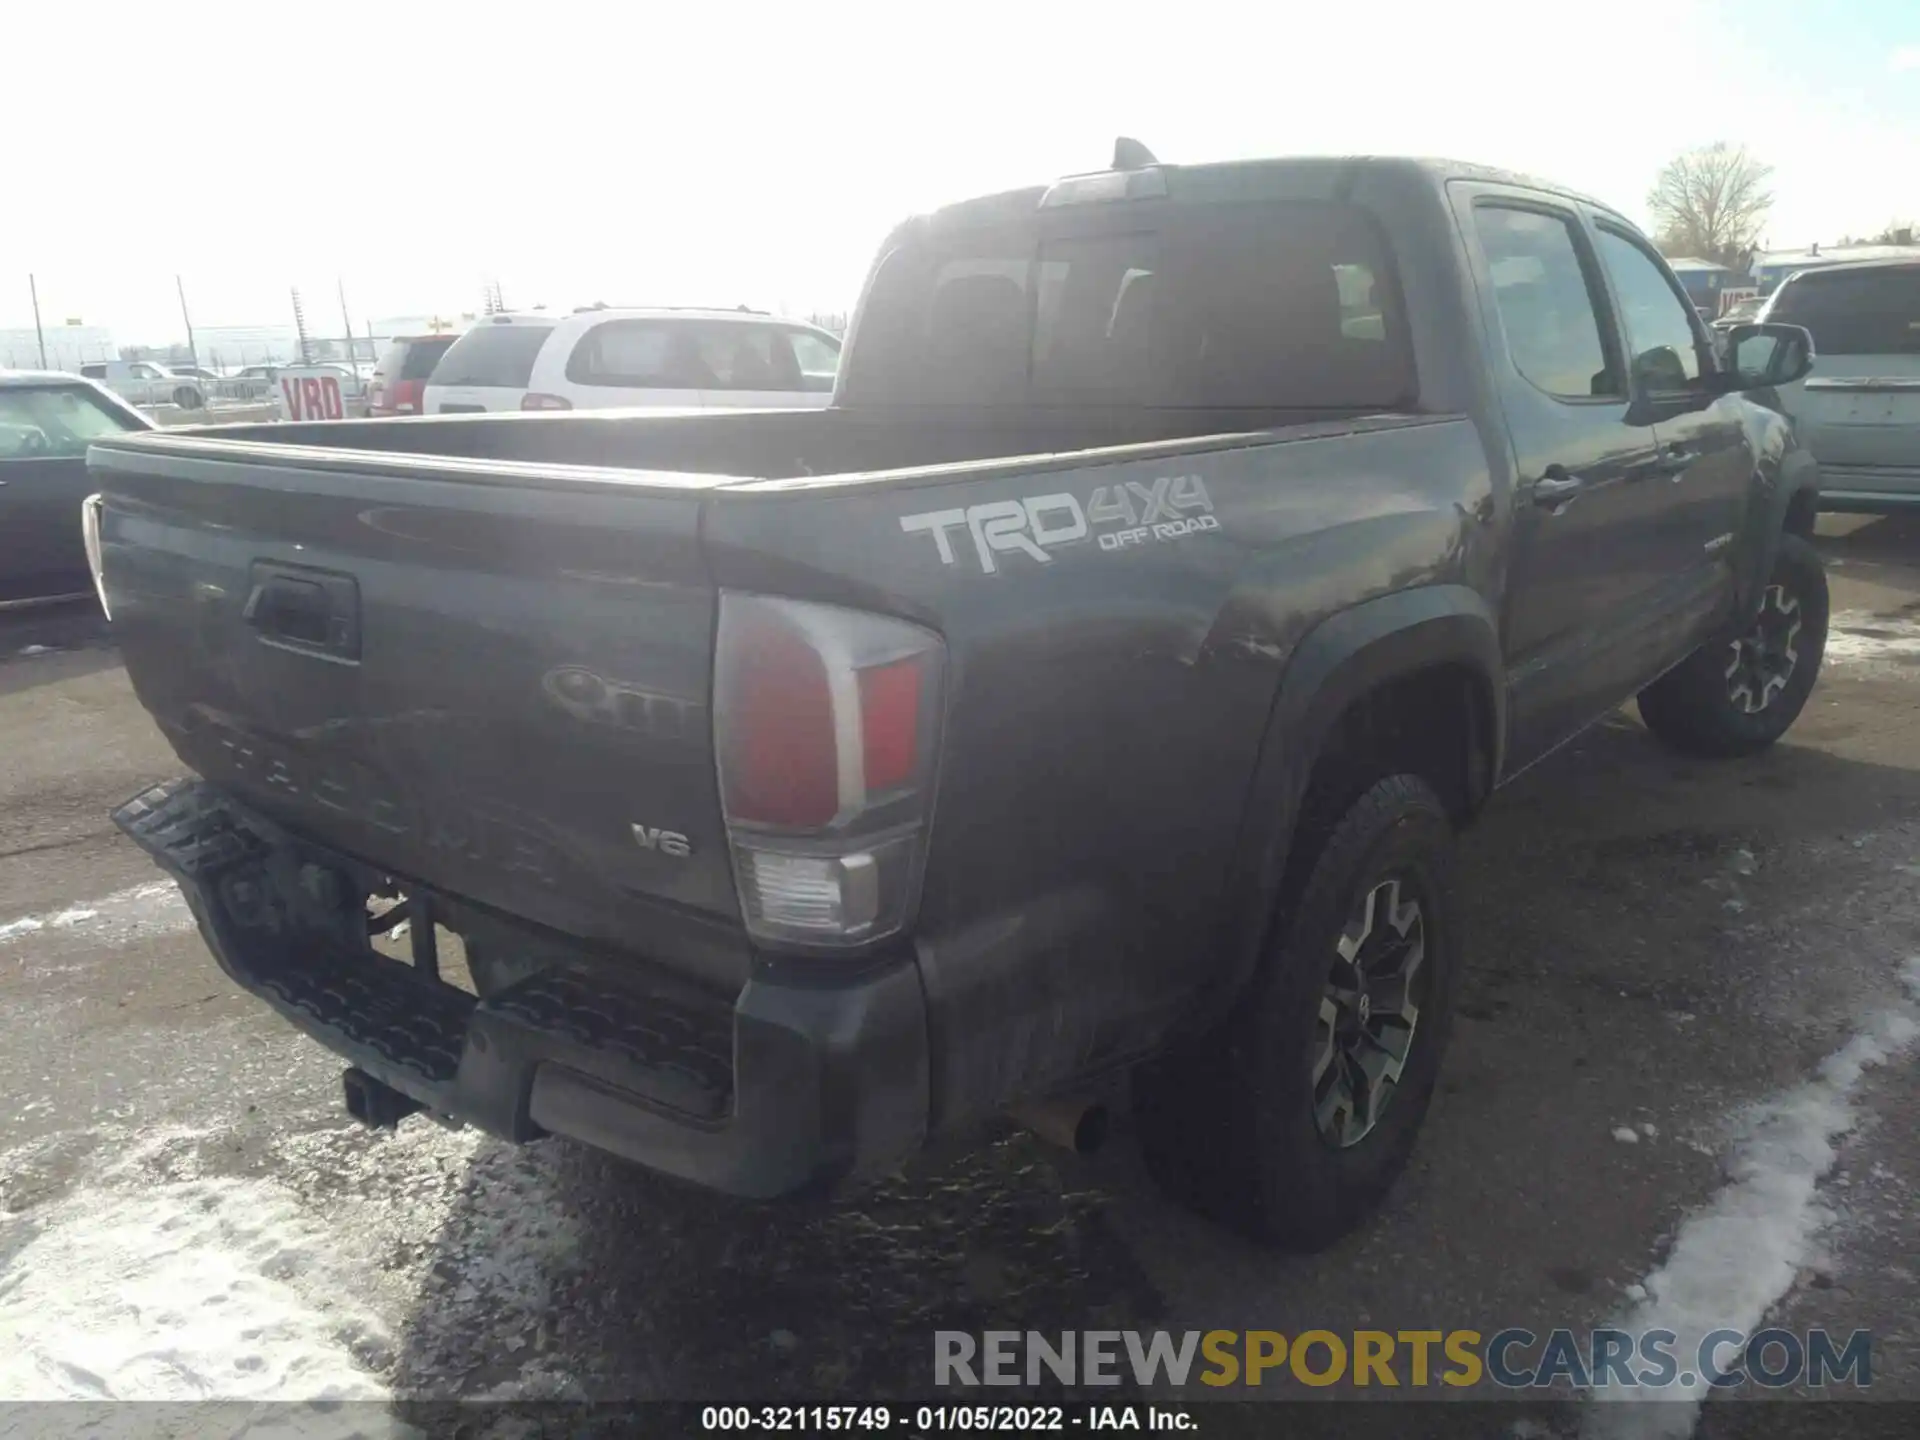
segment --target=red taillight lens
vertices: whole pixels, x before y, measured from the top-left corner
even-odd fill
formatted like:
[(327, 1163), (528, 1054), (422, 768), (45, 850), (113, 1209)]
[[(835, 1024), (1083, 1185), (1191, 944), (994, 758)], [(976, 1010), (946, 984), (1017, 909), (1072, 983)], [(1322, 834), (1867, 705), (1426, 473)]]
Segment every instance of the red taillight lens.
[(892, 790), (911, 782), (918, 760), (920, 704), (925, 682), (921, 657), (916, 656), (860, 671), (858, 675), (860, 704), (864, 788), (869, 794)]
[(747, 927), (760, 938), (827, 946), (860, 943), (896, 931), (907, 922), (915, 896), (931, 799), (945, 650), (938, 636), (905, 621), (834, 607), (725, 592), (721, 598), (714, 686), (714, 728), (722, 800)]
[(541, 392), (529, 392), (521, 398), (520, 409), (524, 411), (564, 411), (573, 409), (571, 402), (564, 397)]
[(726, 768), (728, 814), (743, 822), (787, 828), (819, 828), (831, 823), (839, 810), (839, 773), (833, 702), (824, 661), (795, 632), (764, 624), (740, 633), (731, 661), (738, 667), (728, 709), (734, 720)]

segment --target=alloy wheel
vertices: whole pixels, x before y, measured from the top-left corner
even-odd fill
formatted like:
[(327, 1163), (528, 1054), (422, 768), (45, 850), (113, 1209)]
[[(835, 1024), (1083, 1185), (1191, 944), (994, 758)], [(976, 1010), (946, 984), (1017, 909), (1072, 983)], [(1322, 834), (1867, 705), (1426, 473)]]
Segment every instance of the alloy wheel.
[(1322, 1138), (1339, 1149), (1357, 1144), (1373, 1131), (1402, 1078), (1418, 1025), (1426, 984), (1426, 916), (1411, 887), (1395, 877), (1380, 881), (1362, 897), (1336, 946), (1317, 1015), (1313, 1068), (1315, 1121)]
[(1766, 588), (1755, 624), (1747, 634), (1730, 642), (1730, 656), (1725, 672), (1729, 697), (1744, 713), (1755, 714), (1765, 710), (1790, 681), (1799, 661), (1798, 643), (1802, 622), (1799, 600), (1778, 583)]

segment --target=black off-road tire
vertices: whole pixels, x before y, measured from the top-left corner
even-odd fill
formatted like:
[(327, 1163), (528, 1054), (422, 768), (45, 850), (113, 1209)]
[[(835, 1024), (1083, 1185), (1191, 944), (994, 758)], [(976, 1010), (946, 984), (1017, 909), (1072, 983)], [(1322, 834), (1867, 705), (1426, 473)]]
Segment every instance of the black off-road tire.
[[(1783, 535), (1757, 618), (1749, 618), (1743, 631), (1711, 641), (1638, 695), (1638, 709), (1649, 731), (1676, 751), (1700, 757), (1721, 758), (1753, 754), (1774, 744), (1797, 719), (1815, 685), (1823, 656), (1829, 616), (1829, 598), (1824, 566), (1814, 545), (1798, 535)], [(1791, 661), (1776, 687), (1772, 682), (1782, 662), (1782, 643), (1790, 649)]]
[[(1377, 781), (1323, 834), (1305, 880), (1282, 918), (1253, 989), (1220, 1032), (1142, 1067), (1135, 1075), (1135, 1118), (1149, 1169), (1173, 1197), (1257, 1240), (1286, 1249), (1310, 1251), (1327, 1247), (1371, 1215), (1405, 1166), (1430, 1101), (1447, 1040), (1458, 943), (1449, 872), (1453, 830), (1445, 805), (1426, 782), (1404, 773)], [(1367, 900), (1390, 878), (1399, 880), (1402, 913), (1407, 899), (1417, 899), (1427, 977), (1399, 1080), (1369, 1131), (1344, 1147), (1322, 1132), (1314, 1062), (1323, 1051), (1322, 1004), (1343, 935), (1350, 935)]]
[(198, 410), (204, 408), (205, 400), (201, 391), (195, 386), (183, 385), (175, 388), (172, 397), (174, 404), (179, 408), (185, 410)]

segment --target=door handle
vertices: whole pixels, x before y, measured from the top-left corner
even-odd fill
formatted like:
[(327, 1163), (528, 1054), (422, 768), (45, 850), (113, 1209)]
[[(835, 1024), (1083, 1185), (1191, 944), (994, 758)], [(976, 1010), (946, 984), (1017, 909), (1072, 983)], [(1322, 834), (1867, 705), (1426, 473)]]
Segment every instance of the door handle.
[(1543, 506), (1554, 507), (1568, 503), (1584, 489), (1587, 482), (1582, 478), (1569, 472), (1563, 467), (1556, 464), (1548, 467), (1541, 477), (1532, 483), (1531, 492), (1534, 503)]
[(1679, 481), (1698, 457), (1696, 452), (1681, 444), (1673, 444), (1663, 447), (1657, 458), (1634, 469), (1633, 478), (1638, 479), (1664, 477)]

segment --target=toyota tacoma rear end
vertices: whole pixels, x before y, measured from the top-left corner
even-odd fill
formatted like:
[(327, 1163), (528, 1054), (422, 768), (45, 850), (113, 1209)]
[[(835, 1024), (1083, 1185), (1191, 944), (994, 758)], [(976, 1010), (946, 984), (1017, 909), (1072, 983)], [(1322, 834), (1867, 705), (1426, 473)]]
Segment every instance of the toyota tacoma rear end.
[(959, 204), (900, 226), (869, 275), (831, 408), (809, 413), (485, 415), (178, 431), (96, 444), (86, 528), (97, 581), (135, 689), (190, 773), (130, 800), (117, 820), (179, 883), (225, 971), (345, 1060), (349, 1108), (375, 1125), (424, 1109), (517, 1141), (564, 1134), (720, 1190), (769, 1197), (894, 1167), (935, 1135), (1130, 1082), (1148, 1161), (1175, 1191), (1256, 1235), (1322, 1245), (1364, 1216), (1406, 1161), (1435, 1082), (1459, 957), (1446, 854), (1493, 787), (1635, 693), (1655, 733), (1699, 753), (1737, 754), (1771, 743), (1803, 705), (1818, 668), (1825, 583), (1805, 544), (1815, 474), (1782, 420), (1741, 393), (1805, 373), (1804, 331), (1746, 326), (1717, 348), (1646, 241), (1604, 206), (1519, 176), (1413, 160), (1301, 160), (1174, 168), (1123, 144), (1113, 170)]

